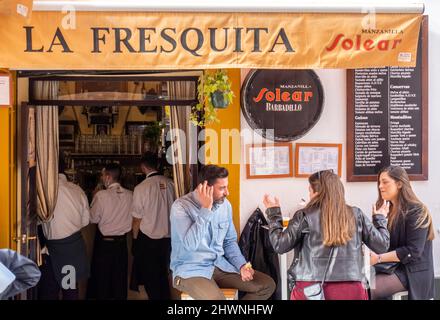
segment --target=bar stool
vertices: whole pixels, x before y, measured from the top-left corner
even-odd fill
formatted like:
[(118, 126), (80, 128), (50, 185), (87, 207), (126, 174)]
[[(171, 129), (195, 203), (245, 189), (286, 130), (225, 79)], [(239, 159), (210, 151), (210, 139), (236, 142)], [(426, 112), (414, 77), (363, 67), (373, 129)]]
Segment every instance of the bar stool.
[(402, 297), (404, 296), (408, 296), (408, 291), (400, 291), (402, 292), (398, 292), (392, 295), (392, 300), (403, 300)]
[[(220, 288), (220, 289), (223, 293), (227, 301), (228, 300), (238, 300), (238, 291), (237, 289), (227, 288)], [(184, 292), (181, 292), (181, 300), (194, 300), (190, 295)]]

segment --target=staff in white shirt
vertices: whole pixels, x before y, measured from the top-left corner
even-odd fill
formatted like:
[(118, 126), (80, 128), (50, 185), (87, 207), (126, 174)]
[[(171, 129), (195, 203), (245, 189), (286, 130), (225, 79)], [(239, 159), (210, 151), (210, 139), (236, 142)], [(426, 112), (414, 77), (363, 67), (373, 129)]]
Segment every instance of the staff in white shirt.
[(134, 268), (137, 272), (134, 272), (141, 284), (143, 284), (150, 300), (165, 300), (170, 299), (170, 292), (168, 279), (170, 254), (171, 250), (170, 235), (170, 211), (175, 198), (174, 186), (171, 179), (164, 177), (157, 172), (158, 162), (158, 158), (156, 154), (148, 152), (143, 157), (141, 161), (141, 169), (147, 175), (146, 179), (135, 188), (133, 198), (132, 214), (133, 218)]
[[(85, 244), (81, 233), (81, 229), (89, 224), (89, 205), (86, 195), (80, 187), (68, 181), (64, 173), (64, 161), (60, 157), (59, 164), (59, 181), (57, 201), (51, 220), (42, 224), (44, 236), (47, 240), (46, 243), (48, 254), (43, 254), (43, 264), (41, 267), (42, 275), (38, 290), (39, 299), (48, 300), (57, 300), (59, 296), (60, 289), (63, 295), (63, 300), (74, 300), (78, 299), (78, 282), (87, 279), (89, 275), (89, 264), (86, 252)], [(75, 272), (76, 282), (73, 286), (62, 286), (62, 280), (67, 274), (63, 268), (66, 266), (72, 266)]]
[[(96, 233), (93, 258), (92, 263), (92, 277), (88, 284), (92, 286), (91, 291), (95, 290), (96, 298), (110, 300), (108, 299), (127, 300), (128, 270), (128, 262), (127, 233), (131, 231), (132, 223), (131, 211), (132, 199), (132, 192), (120, 186), (121, 168), (116, 162), (105, 166), (102, 173), (102, 181), (106, 189), (96, 193), (92, 202), (90, 222), (98, 224)], [(92, 296), (94, 292), (90, 292)]]

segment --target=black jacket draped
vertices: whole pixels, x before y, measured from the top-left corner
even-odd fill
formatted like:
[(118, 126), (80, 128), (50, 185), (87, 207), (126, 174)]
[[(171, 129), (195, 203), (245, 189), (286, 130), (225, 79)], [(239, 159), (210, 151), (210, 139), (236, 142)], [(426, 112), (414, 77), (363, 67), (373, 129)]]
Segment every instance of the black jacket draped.
[(275, 291), (271, 298), (275, 300), (281, 300), (281, 285), (278, 254), (274, 250), (269, 240), (268, 225), (263, 213), (258, 207), (248, 220), (241, 234), (239, 242), (239, 246), (246, 260), (251, 262), (254, 269), (264, 273), (272, 277), (277, 286)]

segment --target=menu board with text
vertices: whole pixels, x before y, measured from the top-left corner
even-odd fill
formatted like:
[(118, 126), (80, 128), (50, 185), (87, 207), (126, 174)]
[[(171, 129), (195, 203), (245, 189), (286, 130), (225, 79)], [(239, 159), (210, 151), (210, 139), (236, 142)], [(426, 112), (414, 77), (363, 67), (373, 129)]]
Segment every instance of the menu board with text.
[(375, 181), (380, 168), (390, 165), (400, 166), (406, 169), (412, 180), (428, 180), (428, 146), (427, 141), (428, 127), (428, 108), (427, 35), (427, 20), (424, 16), (419, 39), (416, 68), (391, 67), (348, 70), (347, 77), (347, 181)]

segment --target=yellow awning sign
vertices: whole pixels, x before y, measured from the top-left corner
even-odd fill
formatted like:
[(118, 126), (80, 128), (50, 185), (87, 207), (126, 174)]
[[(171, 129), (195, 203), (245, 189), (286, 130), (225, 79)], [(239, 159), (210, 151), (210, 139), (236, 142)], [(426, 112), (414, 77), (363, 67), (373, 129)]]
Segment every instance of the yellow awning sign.
[(258, 13), (187, 13), (178, 12), (154, 13), (138, 12), (134, 13), (120, 12), (33, 12), (32, 17), (26, 21), (13, 16), (5, 16), (0, 32), (0, 67), (16, 69), (180, 69), (229, 68), (278, 68), (301, 69), (324, 68), (355, 68), (389, 66), (413, 67), (416, 61), (418, 37), (422, 16), (415, 14), (375, 14), (373, 24), (366, 25), (364, 14)]
[(31, 16), (33, 5), (33, 0), (0, 0), (0, 19), (3, 20), (4, 16), (12, 16), (17, 15), (26, 18), (30, 18)]

